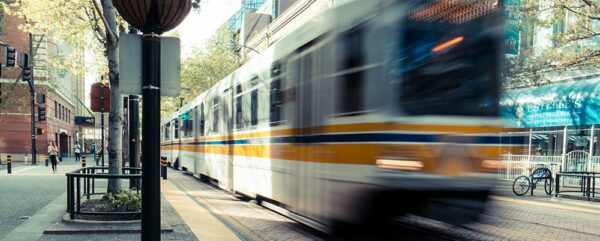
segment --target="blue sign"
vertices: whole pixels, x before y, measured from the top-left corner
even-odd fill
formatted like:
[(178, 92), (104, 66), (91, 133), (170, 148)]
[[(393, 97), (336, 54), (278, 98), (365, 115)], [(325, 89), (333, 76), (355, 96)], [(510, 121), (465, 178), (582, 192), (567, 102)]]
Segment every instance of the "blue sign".
[(600, 124), (600, 78), (587, 80), (573, 81), (539, 87), (513, 90), (505, 92), (500, 101), (502, 116), (508, 119), (507, 125), (511, 127), (541, 127), (554, 126), (577, 125)]
[(519, 28), (520, 20), (518, 16), (518, 8), (521, 4), (521, 0), (504, 0), (505, 8), (505, 17), (506, 21), (505, 26), (505, 53), (509, 55), (519, 55), (519, 47), (520, 39)]
[(94, 126), (95, 124), (95, 119), (94, 117), (76, 116), (75, 117), (75, 123), (76, 125), (89, 126)]

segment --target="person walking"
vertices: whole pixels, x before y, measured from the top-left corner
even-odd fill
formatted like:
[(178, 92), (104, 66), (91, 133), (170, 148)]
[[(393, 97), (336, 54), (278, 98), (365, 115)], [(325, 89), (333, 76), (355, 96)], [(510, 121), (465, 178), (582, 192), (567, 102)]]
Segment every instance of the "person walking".
[(76, 162), (79, 162), (81, 157), (81, 147), (79, 143), (77, 141), (74, 147), (75, 158)]
[(97, 144), (93, 143), (91, 152), (92, 152), (94, 160), (95, 160), (96, 164), (97, 167), (98, 165), (98, 158), (96, 156), (97, 148), (96, 150), (96, 145)]
[(55, 146), (54, 142), (50, 142), (50, 144), (48, 147), (48, 154), (50, 157), (53, 173), (55, 173), (57, 172), (58, 154), (58, 148)]

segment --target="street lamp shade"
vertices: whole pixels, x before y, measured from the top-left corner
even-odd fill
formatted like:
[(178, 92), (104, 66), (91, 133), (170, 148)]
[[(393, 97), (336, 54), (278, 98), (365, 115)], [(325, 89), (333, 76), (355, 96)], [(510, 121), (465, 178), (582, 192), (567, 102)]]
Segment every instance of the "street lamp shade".
[(150, 33), (161, 34), (174, 28), (182, 22), (191, 10), (192, 2), (191, 0), (112, 0), (116, 9), (119, 13), (129, 24), (145, 33)]

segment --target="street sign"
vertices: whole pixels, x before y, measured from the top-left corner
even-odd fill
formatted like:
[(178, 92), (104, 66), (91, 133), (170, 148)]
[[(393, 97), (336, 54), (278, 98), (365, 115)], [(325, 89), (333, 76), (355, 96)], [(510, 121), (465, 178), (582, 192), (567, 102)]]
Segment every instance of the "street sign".
[(506, 21), (505, 28), (505, 50), (507, 55), (519, 55), (520, 35), (520, 21), (518, 9), (521, 3), (521, 0), (504, 0), (505, 8), (505, 17)]
[(75, 119), (75, 123), (76, 125), (89, 126), (95, 126), (95, 119), (96, 118), (92, 117), (76, 116)]
[[(119, 49), (120, 93), (126, 95), (142, 95), (142, 36), (134, 34), (121, 34), (119, 41)], [(161, 96), (179, 96), (180, 88), (180, 39), (171, 37), (161, 37), (161, 61), (160, 76), (161, 80), (160, 84)]]

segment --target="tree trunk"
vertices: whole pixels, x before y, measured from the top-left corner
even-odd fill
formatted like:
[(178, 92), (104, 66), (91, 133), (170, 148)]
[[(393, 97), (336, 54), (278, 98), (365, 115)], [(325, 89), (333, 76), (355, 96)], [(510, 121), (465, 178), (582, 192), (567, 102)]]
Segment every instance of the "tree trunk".
[[(122, 110), (122, 97), (119, 88), (119, 74), (118, 70), (119, 62), (118, 43), (116, 15), (115, 8), (113, 7), (112, 0), (102, 0), (101, 3), (103, 10), (103, 16), (105, 17), (108, 27), (106, 30), (106, 45), (109, 70), (109, 77), (111, 89), (111, 110), (109, 116), (109, 137), (108, 142), (109, 164), (109, 174), (119, 174), (122, 170), (121, 164), (122, 160), (122, 127), (123, 123)], [(109, 179), (107, 192), (112, 193), (116, 193), (120, 188), (120, 179)]]

